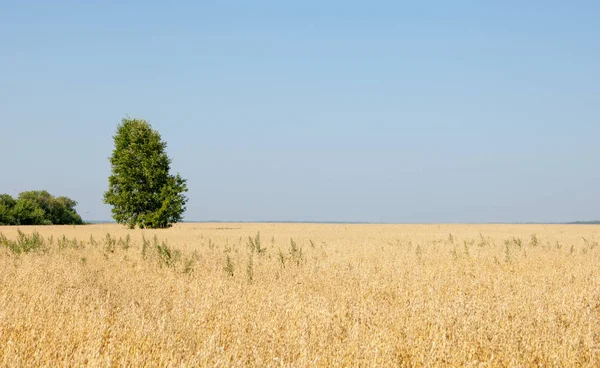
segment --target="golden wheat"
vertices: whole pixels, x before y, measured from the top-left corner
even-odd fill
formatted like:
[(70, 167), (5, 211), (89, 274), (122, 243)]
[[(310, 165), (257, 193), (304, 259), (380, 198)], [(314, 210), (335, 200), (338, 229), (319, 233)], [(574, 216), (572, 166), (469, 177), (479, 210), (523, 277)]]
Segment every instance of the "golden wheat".
[[(596, 226), (530, 225), (383, 225), (233, 224), (179, 224), (168, 230), (128, 230), (117, 225), (21, 227), (23, 234), (38, 232), (45, 240), (44, 250), (18, 254), (0, 245), (0, 366), (468, 366), (600, 366), (600, 251)], [(7, 240), (18, 239), (18, 228), (0, 227)]]

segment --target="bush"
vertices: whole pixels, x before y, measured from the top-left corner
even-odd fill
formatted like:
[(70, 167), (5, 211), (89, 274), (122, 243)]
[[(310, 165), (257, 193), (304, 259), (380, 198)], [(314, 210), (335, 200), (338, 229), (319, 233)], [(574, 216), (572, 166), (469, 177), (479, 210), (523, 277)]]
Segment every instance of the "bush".
[(55, 197), (46, 191), (28, 191), (20, 194), (16, 200), (7, 194), (0, 194), (0, 225), (72, 225), (84, 224), (81, 218), (75, 209), (77, 202), (67, 197)]

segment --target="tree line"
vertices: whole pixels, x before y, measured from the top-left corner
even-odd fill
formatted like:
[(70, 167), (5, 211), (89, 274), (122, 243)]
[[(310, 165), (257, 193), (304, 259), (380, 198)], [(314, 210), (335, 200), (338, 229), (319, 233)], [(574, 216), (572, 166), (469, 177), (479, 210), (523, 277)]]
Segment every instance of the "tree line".
[(0, 194), (0, 225), (72, 225), (83, 224), (82, 219), (75, 209), (77, 202), (67, 197), (62, 196), (58, 197), (53, 196), (48, 192), (43, 190), (41, 191), (28, 191), (20, 193), (16, 199), (8, 194)]
[[(187, 190), (186, 180), (178, 174), (174, 175), (170, 174), (171, 159), (166, 155), (166, 144), (159, 134), (146, 120), (126, 118), (118, 125), (114, 140), (115, 147), (110, 160), (112, 170), (109, 179), (109, 188), (104, 194), (104, 203), (112, 206), (112, 216), (118, 223), (126, 225), (131, 228), (166, 228), (182, 220), (188, 198), (184, 194)], [(54, 197), (45, 190), (22, 192), (16, 200), (7, 194), (0, 195), (0, 225), (47, 225), (84, 224), (75, 207), (78, 202), (66, 197)]]

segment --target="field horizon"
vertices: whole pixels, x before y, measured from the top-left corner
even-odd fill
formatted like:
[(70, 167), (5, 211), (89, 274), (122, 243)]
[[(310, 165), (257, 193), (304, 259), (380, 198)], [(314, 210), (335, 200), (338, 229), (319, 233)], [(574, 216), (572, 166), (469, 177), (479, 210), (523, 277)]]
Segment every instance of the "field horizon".
[[(271, 223), (276, 224), (348, 224), (367, 225), (371, 224), (378, 225), (596, 225), (600, 224), (600, 220), (583, 220), (556, 222), (538, 222), (534, 221), (524, 222), (388, 222), (366, 221), (322, 221), (300, 220), (296, 221), (288, 220), (254, 220), (250, 221), (230, 220), (183, 220), (178, 223), (183, 224), (224, 223), (257, 224), (267, 224)], [(115, 220), (87, 220), (85, 225), (114, 224), (118, 224)]]

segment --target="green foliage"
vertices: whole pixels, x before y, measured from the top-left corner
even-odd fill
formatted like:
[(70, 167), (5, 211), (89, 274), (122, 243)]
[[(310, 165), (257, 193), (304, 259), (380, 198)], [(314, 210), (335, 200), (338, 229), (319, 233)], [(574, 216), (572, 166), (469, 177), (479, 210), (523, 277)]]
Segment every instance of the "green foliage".
[(258, 232), (254, 239), (252, 237), (248, 237), (247, 245), (251, 250), (254, 253), (260, 254), (264, 254), (266, 250), (266, 248), (262, 248), (261, 243), (260, 236), (260, 232)]
[[(146, 259), (148, 250), (150, 246), (150, 241), (147, 240), (143, 234), (142, 237), (142, 258), (145, 259)], [(156, 235), (155, 237), (155, 241), (158, 242), (156, 238)]]
[[(302, 250), (293, 239), (290, 239), (290, 250), (289, 252), (291, 260), (294, 262), (299, 266), (304, 260), (304, 256)], [(284, 262), (282, 262), (283, 266)]]
[(183, 193), (187, 191), (186, 180), (181, 178), (178, 174), (174, 176), (169, 174), (171, 161), (165, 152), (166, 143), (162, 141), (159, 133), (155, 130), (144, 120), (125, 118), (118, 127), (114, 140), (115, 147), (110, 160), (112, 167), (112, 173), (109, 179), (109, 189), (104, 195), (104, 202), (112, 206), (112, 216), (118, 223), (125, 224), (132, 228), (136, 226), (143, 228), (165, 228), (181, 220), (187, 200)]
[(224, 268), (224, 271), (231, 277), (235, 276), (234, 275), (234, 268), (233, 264), (229, 255), (227, 255), (226, 260), (226, 264)]
[(511, 244), (510, 241), (506, 240), (505, 243), (505, 262), (508, 263), (512, 263), (512, 258), (510, 244)]
[(74, 208), (78, 202), (66, 197), (55, 197), (48, 192), (44, 190), (42, 191), (29, 191), (21, 193), (16, 200), (7, 194), (0, 194), (0, 225), (63, 225), (70, 224), (77, 225), (84, 223)]
[(192, 273), (194, 270), (194, 266), (195, 262), (193, 259), (187, 258), (189, 259), (186, 259), (184, 264), (183, 273), (188, 274)]
[(129, 234), (127, 234), (125, 238), (126, 239), (119, 238), (118, 243), (118, 244), (122, 249), (126, 250), (130, 248), (131, 238)]
[(68, 239), (64, 234), (61, 239), (60, 237), (57, 242), (59, 249), (64, 249), (68, 248), (77, 249), (81, 249), (85, 248), (85, 242), (81, 241), (80, 243), (76, 238), (70, 239)]
[(16, 201), (10, 195), (6, 194), (0, 194), (0, 225), (11, 225), (15, 224), (14, 214), (13, 209), (16, 203)]
[(536, 234), (533, 234), (531, 235), (530, 246), (538, 246), (540, 244), (539, 239), (538, 239)]
[(18, 235), (17, 240), (14, 241), (9, 239), (0, 232), (0, 246), (6, 247), (14, 253), (17, 254), (33, 252), (34, 251), (45, 250), (45, 243), (43, 237), (37, 232), (35, 232), (30, 235), (25, 234), (18, 229)]
[(282, 268), (285, 268), (285, 257), (282, 251), (280, 249), (279, 251), (278, 258)]
[(31, 199), (27, 198), (19, 198), (12, 211), (14, 217), (17, 225), (49, 225), (51, 224), (50, 220), (46, 219), (46, 213), (42, 207), (35, 201)]
[(178, 262), (181, 257), (181, 252), (168, 246), (165, 241), (158, 243), (155, 237), (155, 247), (160, 263), (170, 267), (174, 266), (176, 262)]

